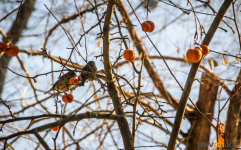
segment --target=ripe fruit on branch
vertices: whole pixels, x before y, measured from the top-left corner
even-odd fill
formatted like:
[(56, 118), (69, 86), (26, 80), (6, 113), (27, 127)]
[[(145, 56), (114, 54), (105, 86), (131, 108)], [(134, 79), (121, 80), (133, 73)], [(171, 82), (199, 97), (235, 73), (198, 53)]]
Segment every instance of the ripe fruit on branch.
[(151, 28), (150, 24), (145, 21), (144, 23), (143, 21), (142, 25), (141, 23), (142, 29), (144, 32), (149, 32), (149, 31)]
[(81, 74), (80, 76), (79, 74), (78, 79), (79, 82), (82, 81)]
[(152, 32), (154, 30), (155, 26), (155, 24), (151, 21), (146, 21), (141, 24), (142, 28), (143, 31), (146, 32)]
[(192, 49), (189, 49), (186, 54), (187, 59), (191, 62), (194, 63), (196, 63), (200, 61), (202, 57), (202, 53), (200, 49), (196, 48)]
[(68, 94), (67, 97), (67, 103), (69, 103), (73, 102), (74, 97), (73, 94)]
[(12, 56), (17, 56), (20, 50), (19, 50), (18, 46), (11, 46), (8, 50), (8, 52), (7, 50), (8, 55), (14, 57)]
[(125, 50), (123, 55), (126, 61), (128, 62), (132, 62), (135, 58), (135, 54), (133, 50), (127, 49)]
[(2, 42), (0, 42), (0, 52), (6, 52), (7, 50), (7, 44), (6, 44)]
[(66, 94), (62, 96), (62, 101), (66, 103), (67, 101), (67, 95)]
[(155, 24), (151, 21), (147, 21), (146, 20), (147, 24), (148, 22), (151, 27), (149, 31), (149, 32), (153, 32), (153, 31), (155, 28)]
[(201, 50), (200, 51), (202, 52), (203, 51), (201, 47), (198, 46), (193, 49)]
[(78, 85), (79, 84), (79, 80), (74, 78), (71, 78), (69, 81), (70, 84), (74, 85)]
[(209, 49), (207, 45), (203, 45), (201, 46), (202, 50), (202, 54), (204, 55), (207, 55), (209, 53)]
[(74, 96), (71, 94), (66, 94), (62, 96), (62, 98), (63, 102), (68, 103), (69, 103), (73, 102)]
[(59, 130), (59, 126), (56, 126), (51, 128), (53, 131), (58, 131)]

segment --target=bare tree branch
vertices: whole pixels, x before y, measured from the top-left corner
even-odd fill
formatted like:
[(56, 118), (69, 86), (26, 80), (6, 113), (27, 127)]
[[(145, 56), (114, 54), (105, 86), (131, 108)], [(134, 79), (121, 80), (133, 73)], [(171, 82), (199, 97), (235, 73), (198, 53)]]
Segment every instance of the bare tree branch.
[(103, 49), (104, 61), (104, 65), (105, 73), (107, 81), (107, 86), (109, 94), (113, 102), (115, 108), (118, 108), (115, 110), (117, 115), (121, 115), (123, 116), (123, 120), (119, 121), (117, 121), (122, 137), (123, 142), (126, 150), (133, 150), (133, 141), (129, 127), (128, 123), (125, 117), (124, 118), (124, 113), (122, 108), (121, 105), (120, 97), (115, 83), (112, 75), (112, 69), (109, 52), (110, 50), (109, 46), (110, 44), (109, 34), (110, 32), (110, 24), (112, 19), (112, 15), (114, 6), (114, 0), (108, 0), (108, 4), (103, 30)]

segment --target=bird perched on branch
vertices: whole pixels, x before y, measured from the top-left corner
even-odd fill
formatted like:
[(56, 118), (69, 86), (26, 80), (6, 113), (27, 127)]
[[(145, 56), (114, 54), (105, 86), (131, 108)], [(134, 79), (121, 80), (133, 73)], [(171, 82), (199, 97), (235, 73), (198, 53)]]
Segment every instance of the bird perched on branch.
[(64, 92), (68, 91), (71, 85), (69, 84), (69, 80), (72, 78), (76, 77), (76, 73), (74, 71), (70, 71), (60, 77), (54, 84), (52, 88), (48, 91), (43, 94), (45, 94), (50, 92), (51, 91), (55, 91), (55, 90), (62, 93), (63, 92)]
[(145, 5), (144, 6), (146, 9), (147, 5), (152, 9), (154, 9), (158, 6), (159, 2), (158, 0), (148, 0), (150, 1), (146, 0), (144, 3)]
[(86, 65), (82, 70), (81, 74), (82, 82), (79, 83), (79, 86), (84, 86), (84, 83), (87, 81), (93, 81), (95, 78), (95, 74), (97, 70), (96, 65), (95, 67), (95, 62), (93, 61), (89, 61)]

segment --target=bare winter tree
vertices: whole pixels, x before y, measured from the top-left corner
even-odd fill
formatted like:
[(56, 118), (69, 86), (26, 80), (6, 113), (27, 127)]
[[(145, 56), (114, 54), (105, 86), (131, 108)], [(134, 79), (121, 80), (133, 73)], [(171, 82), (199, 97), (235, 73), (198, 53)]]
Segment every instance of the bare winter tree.
[[(197, 1), (145, 0), (136, 1), (132, 0), (61, 0), (31, 0), (13, 1), (5, 0), (0, 2), (0, 31), (1, 35), (0, 54), (0, 149), (123, 149), (127, 150), (140, 149), (185, 149), (189, 150), (202, 149), (236, 149), (241, 147), (241, 125), (240, 121), (241, 113), (240, 97), (241, 79), (240, 60), (241, 42), (240, 25), (241, 19), (240, 10), (241, 2), (236, 0)], [(14, 44), (21, 50), (14, 58), (10, 55), (11, 48)], [(204, 44), (209, 48), (209, 53), (204, 56), (204, 49), (199, 50)], [(186, 55), (187, 51), (193, 51), (193, 56)], [(6, 53), (1, 45), (7, 45)]]

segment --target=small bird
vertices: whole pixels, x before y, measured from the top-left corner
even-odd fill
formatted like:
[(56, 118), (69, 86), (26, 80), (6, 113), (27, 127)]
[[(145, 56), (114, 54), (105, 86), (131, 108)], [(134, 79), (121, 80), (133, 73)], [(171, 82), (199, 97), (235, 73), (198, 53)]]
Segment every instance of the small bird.
[(97, 70), (96, 65), (95, 67), (95, 63), (94, 61), (90, 61), (86, 64), (87, 65), (83, 67), (82, 71), (83, 71), (85, 72), (81, 72), (82, 83), (81, 81), (79, 84), (79, 86), (84, 86), (84, 83), (87, 81), (93, 81), (95, 78), (95, 74)]
[(64, 92), (68, 91), (71, 85), (70, 86), (69, 81), (72, 77), (76, 77), (76, 73), (73, 71), (69, 71), (69, 72), (61, 76), (54, 84), (52, 88), (48, 91), (43, 94), (45, 94), (50, 92), (51, 91), (55, 91), (55, 90), (62, 93), (63, 92)]
[(145, 5), (144, 4), (145, 9), (148, 3), (149, 8), (154, 9), (159, 5), (159, 1), (157, 0), (148, 0), (150, 1), (145, 1), (144, 3)]

